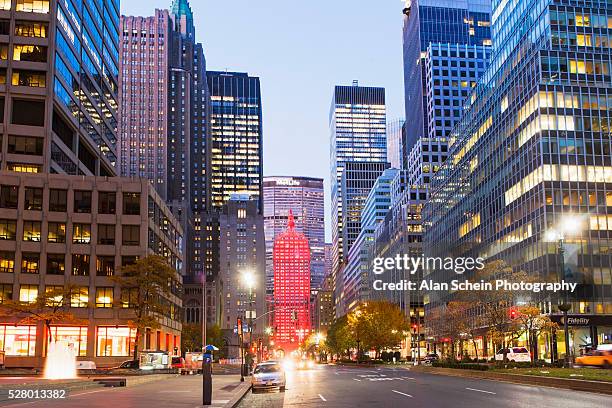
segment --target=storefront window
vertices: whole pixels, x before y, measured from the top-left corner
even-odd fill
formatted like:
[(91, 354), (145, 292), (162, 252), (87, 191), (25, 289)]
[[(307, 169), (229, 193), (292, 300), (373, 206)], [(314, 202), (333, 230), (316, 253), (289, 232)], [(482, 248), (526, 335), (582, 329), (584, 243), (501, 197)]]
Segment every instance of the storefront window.
[(26, 326), (4, 325), (0, 325), (0, 349), (4, 350), (7, 356), (35, 356), (36, 330), (36, 326)]
[(67, 341), (69, 346), (73, 346), (77, 356), (86, 356), (87, 350), (87, 327), (79, 327), (57, 326), (51, 326), (51, 332), (52, 338), (57, 341)]
[(107, 356), (112, 357), (125, 356), (125, 357), (129, 356), (135, 341), (136, 330), (125, 327), (110, 326), (112, 327), (97, 327), (97, 356)]

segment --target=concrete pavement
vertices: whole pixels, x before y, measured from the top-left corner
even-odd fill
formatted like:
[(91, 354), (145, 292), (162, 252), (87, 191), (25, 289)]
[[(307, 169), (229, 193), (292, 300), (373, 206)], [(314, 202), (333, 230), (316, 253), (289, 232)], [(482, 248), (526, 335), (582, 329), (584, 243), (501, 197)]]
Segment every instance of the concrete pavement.
[[(184, 376), (176, 375), (164, 380), (130, 387), (110, 388), (101, 388), (79, 392), (69, 392), (67, 399), (55, 400), (25, 400), (0, 403), (0, 407), (65, 408), (159, 408), (193, 408), (202, 406), (202, 376)], [(226, 408), (233, 406), (242, 395), (247, 392), (250, 385), (247, 379), (244, 384), (239, 381), (240, 375), (214, 375), (213, 380), (213, 403), (211, 407)]]
[(241, 401), (240, 408), (330, 407), (347, 408), (371, 407), (392, 408), (396, 407), (451, 408), (463, 407), (540, 408), (600, 408), (609, 406), (610, 397), (605, 395), (541, 387), (534, 387), (501, 382), (467, 378), (443, 376), (408, 370), (404, 368), (356, 368), (328, 366), (308, 371), (298, 371), (288, 374), (288, 385), (285, 393), (274, 392), (249, 394)]

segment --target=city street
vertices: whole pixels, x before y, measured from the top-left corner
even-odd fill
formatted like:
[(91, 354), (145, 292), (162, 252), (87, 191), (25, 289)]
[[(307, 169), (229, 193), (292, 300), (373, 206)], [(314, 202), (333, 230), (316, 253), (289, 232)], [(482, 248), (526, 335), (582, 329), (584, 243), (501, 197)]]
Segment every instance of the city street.
[(610, 396), (543, 387), (532, 387), (508, 383), (428, 374), (410, 371), (403, 368), (349, 368), (334, 366), (323, 366), (313, 370), (291, 372), (288, 376), (288, 385), (285, 393), (269, 392), (250, 394), (243, 399), (239, 408), (319, 407), (383, 407), (387, 408), (400, 407), (434, 407), (438, 408), (477, 407), (499, 407), (503, 408), (532, 407), (544, 408), (601, 407), (609, 406)]

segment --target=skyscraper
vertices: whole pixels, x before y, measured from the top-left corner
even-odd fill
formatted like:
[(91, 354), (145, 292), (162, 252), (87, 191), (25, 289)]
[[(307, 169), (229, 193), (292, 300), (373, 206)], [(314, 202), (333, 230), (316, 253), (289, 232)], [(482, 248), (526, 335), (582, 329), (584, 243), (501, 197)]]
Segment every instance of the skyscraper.
[[(342, 316), (353, 310), (362, 302), (367, 301), (370, 297), (370, 282), (371, 266), (369, 262), (370, 249), (377, 224), (383, 221), (391, 205), (391, 184), (399, 170), (395, 169), (386, 169), (376, 178), (362, 206), (359, 234), (350, 248), (348, 254), (346, 267), (342, 271), (341, 282), (336, 314)], [(345, 175), (350, 173), (346, 170)]]
[[(330, 148), (331, 179), (331, 210), (333, 257), (332, 280), (335, 289), (337, 275), (352, 242), (359, 233), (360, 208), (359, 201), (362, 205), (368, 192), (358, 194), (347, 199), (357, 204), (346, 209), (347, 198), (343, 189), (343, 175), (347, 163), (355, 163), (352, 169), (357, 170), (360, 163), (364, 165), (373, 164), (369, 170), (363, 169), (370, 174), (361, 174), (356, 170), (351, 177), (345, 178), (345, 185), (352, 185), (352, 176), (360, 177), (363, 182), (356, 187), (369, 190), (378, 176), (387, 167), (385, 88), (361, 87), (356, 80), (352, 86), (336, 86), (332, 100), (330, 118), (331, 143)], [(354, 222), (349, 236), (345, 223), (345, 218)], [(371, 174), (379, 169), (379, 174)], [(348, 209), (349, 216), (344, 215)]]
[[(403, 40), (406, 123), (406, 143), (404, 147), (408, 152), (418, 139), (430, 135), (430, 117), (428, 113), (427, 84), (427, 67), (426, 60), (431, 44), (457, 44), (473, 46), (491, 46), (490, 22), (491, 0), (459, 0), (455, 1), (443, 0), (407, 0), (403, 10), (404, 16)], [(437, 94), (461, 101), (469, 91), (471, 83), (464, 87), (460, 86), (461, 81), (465, 81), (455, 68), (467, 67), (465, 60), (451, 64), (447, 61), (441, 73), (436, 69), (436, 73), (446, 75), (446, 83), (436, 83)], [(438, 115), (438, 126), (445, 128), (453, 127), (451, 123), (444, 123), (445, 117), (447, 122), (460, 117), (460, 105), (447, 105), (443, 103), (433, 109), (433, 113)], [(462, 58), (470, 58), (468, 53)], [(446, 52), (440, 55), (449, 56)], [(449, 112), (441, 111), (445, 109)]]
[(301, 343), (310, 333), (311, 328), (310, 305), (310, 250), (307, 238), (295, 229), (295, 222), (292, 212), (289, 212), (286, 231), (276, 237), (274, 245), (274, 301), (275, 305), (274, 322), (275, 331), (274, 335), (275, 347), (282, 350), (286, 353), (297, 349)]
[[(0, 72), (2, 91), (0, 98), (0, 119), (7, 125), (3, 127), (0, 170), (28, 173), (56, 173), (74, 175), (116, 176), (118, 76), (119, 54), (117, 50), (119, 36), (118, 31), (119, 3), (110, 1), (82, 4), (78, 8), (67, 2), (45, 0), (33, 2), (3, 2), (0, 9), (10, 11), (3, 14), (4, 35), (13, 41), (10, 55)], [(27, 20), (22, 12), (33, 17)], [(7, 72), (12, 74), (7, 80)]]
[(321, 288), (325, 272), (325, 238), (324, 215), (324, 194), (323, 179), (303, 177), (290, 177), (265, 177), (263, 186), (264, 200), (264, 221), (266, 240), (266, 291), (268, 295), (272, 295), (274, 282), (273, 269), (273, 248), (275, 238), (286, 229), (289, 212), (292, 209), (296, 222), (296, 229), (305, 235), (309, 243), (311, 254), (311, 289), (316, 290)]
[(208, 209), (210, 195), (206, 174), (210, 146), (207, 142), (209, 96), (206, 78), (206, 64), (201, 45), (195, 42), (195, 30), (192, 11), (187, 0), (173, 0), (170, 10), (156, 10), (154, 16), (146, 17), (122, 16), (121, 21), (123, 40), (121, 44), (121, 83), (122, 89), (120, 135), (120, 167), (122, 175), (149, 179), (180, 221), (187, 236), (187, 275), (197, 276), (203, 274), (204, 241), (196, 228), (202, 224), (202, 213)]
[(402, 119), (387, 122), (387, 160), (390, 164), (392, 168), (400, 169), (404, 168), (403, 158), (403, 146), (405, 142), (405, 121)]
[[(579, 285), (569, 296), (570, 317), (594, 316), (584, 327), (575, 327), (572, 343), (577, 348), (578, 339), (589, 338), (592, 345), (609, 339), (612, 314), (610, 293), (605, 289), (612, 280), (609, 233), (612, 227), (609, 211), (612, 201), (612, 167), (609, 118), (612, 77), (610, 71), (611, 50), (605, 38), (608, 34), (612, 13), (609, 2), (577, 2), (520, 0), (515, 2), (495, 1), (493, 15), (493, 57), (490, 67), (471, 94), (463, 118), (453, 132), (453, 144), (447, 161), (431, 182), (431, 198), (424, 210), (425, 225), (424, 242), (426, 255), (452, 254), (458, 256), (485, 255), (490, 258), (504, 260), (517, 270), (522, 270), (542, 281), (566, 279)], [(546, 292), (533, 297), (541, 309), (559, 322), (559, 296)], [(558, 242), (549, 242), (546, 233), (552, 228), (562, 228), (569, 215), (575, 219), (571, 233), (564, 237), (564, 253), (558, 253)], [(442, 310), (453, 294), (440, 292), (430, 294), (427, 310)], [(455, 274), (432, 270), (427, 278), (442, 282), (455, 279)], [(537, 358), (551, 358), (546, 349), (540, 348)], [(515, 20), (517, 15), (530, 17)]]
[[(221, 294), (217, 307), (221, 309), (210, 313), (221, 315), (221, 327), (227, 335), (232, 336), (239, 316), (245, 324), (251, 318), (253, 331), (256, 336), (261, 336), (266, 325), (266, 320), (253, 320), (263, 315), (265, 307), (265, 247), (263, 218), (259, 211), (257, 199), (247, 194), (243, 195), (233, 194), (222, 208), (219, 215), (220, 243), (220, 265), (219, 278), (222, 283)], [(246, 275), (253, 276), (252, 287), (247, 286)], [(228, 350), (233, 357), (239, 356), (236, 349)], [(237, 345), (240, 341), (236, 338), (231, 343)]]
[(261, 95), (259, 78), (250, 76), (245, 73), (208, 71), (207, 77), (211, 98), (211, 153), (210, 170), (212, 206), (217, 208), (223, 205), (232, 194), (250, 194), (258, 201), (260, 213), (263, 208), (263, 133)]

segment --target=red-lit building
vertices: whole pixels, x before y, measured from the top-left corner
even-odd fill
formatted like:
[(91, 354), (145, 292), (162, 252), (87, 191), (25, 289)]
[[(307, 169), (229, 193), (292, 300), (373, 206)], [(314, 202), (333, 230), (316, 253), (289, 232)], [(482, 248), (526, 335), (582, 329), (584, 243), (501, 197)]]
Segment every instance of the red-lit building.
[(310, 309), (310, 251), (308, 239), (301, 233), (296, 231), (293, 214), (290, 210), (287, 229), (276, 237), (273, 249), (274, 283), (274, 331), (275, 349), (282, 349), (286, 354), (298, 348), (299, 344), (307, 337), (311, 330)]

